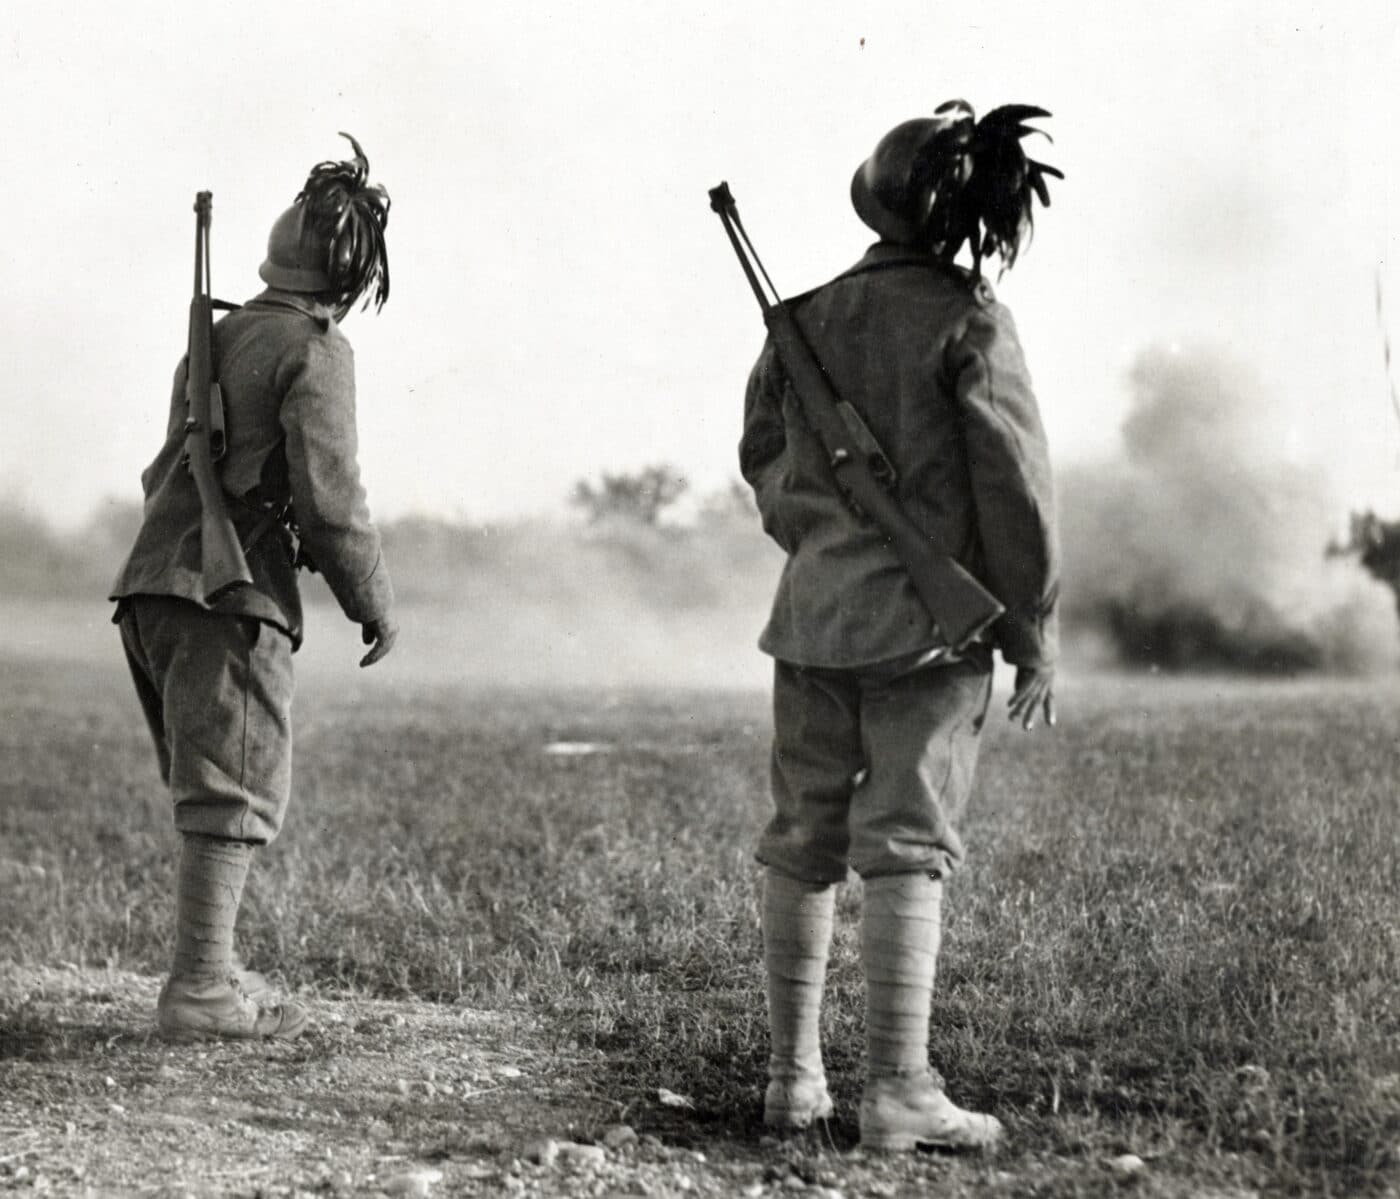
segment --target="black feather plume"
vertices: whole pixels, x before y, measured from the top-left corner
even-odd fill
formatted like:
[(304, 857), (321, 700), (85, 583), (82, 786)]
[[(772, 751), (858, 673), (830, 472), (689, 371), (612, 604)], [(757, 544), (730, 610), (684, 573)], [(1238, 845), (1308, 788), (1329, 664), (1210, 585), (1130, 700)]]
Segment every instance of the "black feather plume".
[(326, 272), (330, 280), (336, 319), (341, 320), (363, 294), (366, 309), (372, 301), (380, 310), (390, 294), (390, 277), (385, 236), (391, 200), (384, 186), (368, 183), (369, 161), (355, 137), (342, 133), (352, 146), (355, 155), (351, 161), (325, 161), (314, 166), (295, 202), (304, 204), (310, 225), (327, 244)]
[(966, 244), (973, 258), (973, 273), (979, 276), (983, 257), (1000, 257), (1003, 271), (1014, 264), (1026, 240), (1033, 234), (1033, 204), (1037, 198), (1044, 207), (1051, 205), (1046, 176), (1064, 179), (1060, 170), (1027, 157), (1020, 139), (1033, 134), (1049, 135), (1025, 122), (1051, 116), (1046, 110), (1030, 105), (1008, 105), (992, 110), (978, 122), (970, 106), (959, 100), (940, 105), (935, 114), (951, 118), (927, 142), (915, 169), (934, 184), (926, 230), (929, 246), (946, 261), (952, 261)]

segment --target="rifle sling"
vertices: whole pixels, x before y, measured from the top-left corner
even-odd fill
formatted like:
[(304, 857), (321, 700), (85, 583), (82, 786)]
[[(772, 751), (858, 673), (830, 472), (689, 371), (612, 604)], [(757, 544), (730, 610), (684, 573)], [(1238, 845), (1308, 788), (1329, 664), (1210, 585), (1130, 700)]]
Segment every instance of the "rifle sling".
[[(855, 406), (843, 397), (838, 396), (835, 406), (836, 413), (855, 446), (886, 491), (893, 493), (898, 481), (898, 476), (893, 464)], [(811, 346), (788, 304), (784, 302), (769, 313), (765, 313), (765, 322), (772, 332), (773, 313), (782, 313), (797, 335), (802, 348), (820, 374), (830, 382), (830, 377), (824, 364)], [(787, 339), (775, 338), (775, 345), (791, 386), (796, 390), (797, 386), (792, 369), (785, 360), (780, 344)], [(825, 446), (825, 440), (816, 428), (819, 438)], [(805, 412), (806, 402), (799, 405)], [(826, 445), (827, 453), (833, 448)], [(838, 394), (832, 386), (833, 396)]]
[[(892, 492), (898, 481), (892, 461), (884, 451), (855, 406), (843, 397), (837, 408), (856, 445), (872, 464), (878, 463), (877, 473), (886, 489)], [(927, 254), (905, 254), (868, 263), (858, 263), (822, 286), (864, 274), (907, 266), (914, 266), (945, 273), (954, 269)], [(790, 319), (796, 325), (796, 317), (792, 307), (821, 289), (820, 287), (779, 303), (778, 307), (787, 309)], [(829, 378), (828, 372), (804, 334), (803, 340), (812, 359), (822, 374)]]

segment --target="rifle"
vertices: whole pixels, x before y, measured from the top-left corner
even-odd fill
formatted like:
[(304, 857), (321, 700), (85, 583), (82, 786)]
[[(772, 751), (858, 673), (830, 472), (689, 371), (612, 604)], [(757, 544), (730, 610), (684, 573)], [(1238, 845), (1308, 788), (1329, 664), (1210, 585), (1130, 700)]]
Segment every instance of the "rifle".
[(190, 307), (187, 353), (185, 460), (197, 488), (202, 510), (201, 535), (201, 579), (206, 602), (213, 604), (235, 588), (253, 581), (214, 466), (226, 450), (223, 402), (219, 384), (213, 377), (212, 350), (212, 308), (218, 303), (211, 298), (208, 248), (213, 194), (201, 190), (195, 199), (196, 228), (194, 292)]
[[(719, 216), (762, 311), (771, 339), (794, 387), (804, 418), (826, 450), (836, 487), (862, 512), (873, 520), (908, 573), (914, 589), (954, 650), (962, 650), (1002, 614), (1006, 608), (956, 560), (935, 546), (903, 510), (889, 491), (895, 471), (854, 407), (840, 397), (793, 316), (769, 278), (740, 221), (736, 203), (725, 181), (709, 191), (711, 208)], [(759, 280), (760, 273), (768, 289), (766, 294)]]

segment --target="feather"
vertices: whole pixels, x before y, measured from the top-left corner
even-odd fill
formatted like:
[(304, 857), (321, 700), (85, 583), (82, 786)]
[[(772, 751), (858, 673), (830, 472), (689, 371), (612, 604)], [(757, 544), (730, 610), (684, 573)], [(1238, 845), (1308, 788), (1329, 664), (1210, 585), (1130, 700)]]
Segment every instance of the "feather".
[(1030, 182), (1043, 206), (1047, 208), (1051, 206), (1051, 202), (1047, 186), (1040, 172), (1032, 172), (1030, 176)]
[(365, 308), (372, 302), (380, 309), (389, 297), (389, 272), (385, 236), (390, 206), (389, 194), (381, 185), (369, 183), (369, 162), (359, 142), (351, 134), (341, 133), (350, 143), (355, 156), (348, 161), (325, 161), (314, 166), (295, 202), (304, 204), (312, 227), (326, 242), (326, 267), (330, 280), (337, 319), (341, 319), (363, 295)]
[[(937, 111), (955, 110), (967, 116), (933, 138), (930, 156), (944, 168), (933, 171), (937, 192), (927, 230), (929, 243), (946, 261), (952, 261), (966, 245), (972, 257), (973, 275), (979, 275), (984, 258), (1000, 257), (1002, 271), (1012, 266), (1034, 231), (1034, 204), (1051, 205), (1046, 176), (1064, 178), (1058, 169), (1028, 158), (1020, 141), (1034, 134), (1050, 135), (1026, 122), (1051, 116), (1049, 112), (1037, 106), (1018, 104), (1000, 106), (977, 120), (966, 102), (950, 101)], [(946, 160), (955, 148), (959, 160), (970, 165), (970, 170), (951, 171)]]
[(1022, 123), (1027, 119), (1048, 118), (1052, 116), (1050, 112), (1036, 106), (1028, 105), (1004, 105), (992, 110), (983, 118), (983, 122), (989, 122), (993, 124), (1007, 124), (1014, 125)]

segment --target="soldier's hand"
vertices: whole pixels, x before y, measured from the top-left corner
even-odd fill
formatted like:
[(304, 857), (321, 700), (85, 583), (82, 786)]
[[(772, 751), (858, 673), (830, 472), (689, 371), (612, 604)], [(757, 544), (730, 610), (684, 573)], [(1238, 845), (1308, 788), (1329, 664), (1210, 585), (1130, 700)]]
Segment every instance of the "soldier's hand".
[(1014, 692), (1009, 702), (1009, 718), (1013, 721), (1020, 721), (1024, 730), (1029, 731), (1034, 729), (1038, 714), (1043, 713), (1047, 726), (1055, 727), (1056, 717), (1053, 697), (1054, 671), (1053, 666), (1031, 667), (1017, 667)]
[(362, 642), (372, 647), (362, 658), (359, 663), (360, 667), (368, 667), (381, 660), (391, 651), (399, 633), (399, 626), (392, 616), (386, 616), (379, 619), (362, 624)]

